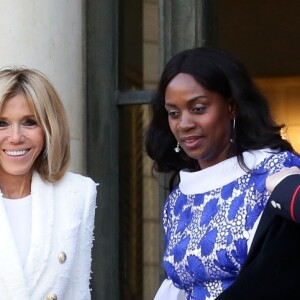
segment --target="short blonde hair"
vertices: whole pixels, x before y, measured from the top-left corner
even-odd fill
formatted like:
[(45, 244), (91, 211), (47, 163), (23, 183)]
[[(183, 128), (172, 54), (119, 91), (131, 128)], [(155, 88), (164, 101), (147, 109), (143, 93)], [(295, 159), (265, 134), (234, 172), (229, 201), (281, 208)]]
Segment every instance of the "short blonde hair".
[(55, 89), (44, 74), (36, 70), (24, 68), (5, 68), (0, 71), (0, 113), (5, 101), (19, 94), (25, 95), (24, 96), (33, 110), (36, 118), (40, 125), (45, 135), (45, 145), (44, 150), (37, 158), (34, 166), (35, 170), (45, 179), (54, 182), (58, 180), (64, 175), (67, 170), (70, 159), (70, 138), (68, 121), (64, 107)]

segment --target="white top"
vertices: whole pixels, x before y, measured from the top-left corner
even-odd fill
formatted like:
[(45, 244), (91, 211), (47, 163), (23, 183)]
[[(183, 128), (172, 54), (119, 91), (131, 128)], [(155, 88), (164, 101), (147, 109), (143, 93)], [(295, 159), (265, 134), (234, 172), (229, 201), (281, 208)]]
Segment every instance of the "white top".
[(25, 264), (29, 253), (31, 239), (32, 207), (32, 202), (31, 195), (30, 195), (20, 199), (8, 199), (3, 197), (3, 201), (7, 214), (8, 219), (18, 252), (23, 268)]

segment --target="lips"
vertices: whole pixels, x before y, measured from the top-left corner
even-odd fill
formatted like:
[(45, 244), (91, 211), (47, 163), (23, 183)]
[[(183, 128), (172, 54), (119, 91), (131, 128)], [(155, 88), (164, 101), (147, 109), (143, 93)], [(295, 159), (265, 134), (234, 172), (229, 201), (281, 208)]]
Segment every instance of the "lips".
[(199, 147), (201, 145), (204, 138), (203, 136), (190, 136), (186, 137), (182, 137), (180, 140), (181, 140), (181, 146), (182, 146), (188, 149), (193, 149)]

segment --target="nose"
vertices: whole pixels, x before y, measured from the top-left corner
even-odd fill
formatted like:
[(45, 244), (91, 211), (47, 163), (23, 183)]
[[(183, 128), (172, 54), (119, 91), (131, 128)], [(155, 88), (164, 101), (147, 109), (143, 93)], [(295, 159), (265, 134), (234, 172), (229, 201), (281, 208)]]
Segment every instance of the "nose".
[(24, 141), (25, 139), (25, 137), (23, 133), (22, 128), (18, 125), (12, 125), (10, 128), (10, 130), (8, 140), (11, 143), (20, 143)]
[(180, 121), (178, 125), (179, 125), (180, 129), (185, 130), (187, 130), (194, 127), (195, 125), (195, 123), (192, 116), (187, 112), (185, 112), (181, 114), (181, 116)]

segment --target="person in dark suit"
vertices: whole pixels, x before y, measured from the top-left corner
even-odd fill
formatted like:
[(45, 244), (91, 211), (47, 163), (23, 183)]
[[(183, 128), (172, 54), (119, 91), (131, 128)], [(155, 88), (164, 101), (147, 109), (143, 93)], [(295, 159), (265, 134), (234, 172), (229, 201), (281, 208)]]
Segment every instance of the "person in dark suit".
[(152, 100), (152, 117), (146, 133), (146, 148), (148, 155), (154, 160), (154, 169), (158, 172), (169, 174), (169, 186), (170, 194), (165, 203), (163, 215), (163, 223), (165, 234), (165, 250), (163, 260), (166, 276), (155, 296), (155, 300), (249, 300), (300, 299), (300, 290), (298, 286), (298, 273), (300, 269), (300, 245), (298, 238), (300, 231), (299, 225), (289, 217), (281, 215), (285, 205), (277, 199), (269, 199), (270, 194), (266, 185), (266, 178), (282, 169), (295, 166), (300, 167), (300, 158), (288, 141), (282, 138), (280, 131), (285, 126), (276, 124), (271, 115), (267, 100), (255, 86), (243, 65), (226, 51), (214, 48), (202, 47), (182, 51), (177, 54), (166, 64)]
[(24, 68), (7, 68), (0, 71), (0, 228), (0, 299), (11, 300), (58, 300), (87, 300), (91, 298), (89, 283), (91, 274), (91, 251), (93, 239), (94, 220), (96, 200), (96, 183), (90, 178), (67, 171), (70, 157), (70, 141), (69, 128), (65, 111), (62, 103), (54, 88), (45, 75), (38, 71)]

